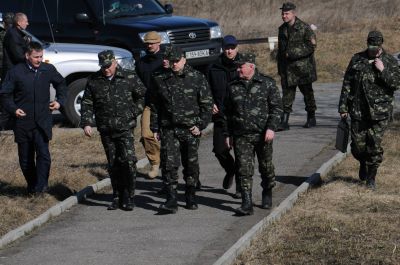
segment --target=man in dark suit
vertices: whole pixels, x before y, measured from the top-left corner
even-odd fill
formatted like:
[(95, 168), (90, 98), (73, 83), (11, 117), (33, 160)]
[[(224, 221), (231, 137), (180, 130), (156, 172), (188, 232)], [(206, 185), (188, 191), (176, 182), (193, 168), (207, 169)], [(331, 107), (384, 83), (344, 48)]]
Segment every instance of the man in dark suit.
[[(64, 78), (59, 74), (54, 66), (50, 64), (42, 63), (43, 57), (43, 49), (40, 43), (32, 42), (28, 44), (25, 56), (26, 61), (15, 66), (8, 72), (0, 90), (0, 97), (5, 110), (15, 117), (16, 121), (14, 129), (15, 141), (18, 145), (18, 149), (19, 161), (21, 169), (27, 182), (28, 193), (41, 193), (48, 191), (48, 182), (51, 160), (49, 150), (49, 141), (52, 137), (52, 117), (51, 112), (60, 108), (64, 103), (66, 96), (66, 86)], [(50, 87), (51, 83), (55, 89), (57, 100), (50, 101)]]
[(13, 26), (8, 29), (4, 37), (3, 44), (3, 53), (2, 76), (1, 76), (3, 80), (7, 72), (15, 65), (21, 62), (25, 62), (25, 50), (29, 40), (27, 36), (23, 32), (27, 27), (29, 25), (27, 16), (23, 13), (16, 13), (13, 19)]

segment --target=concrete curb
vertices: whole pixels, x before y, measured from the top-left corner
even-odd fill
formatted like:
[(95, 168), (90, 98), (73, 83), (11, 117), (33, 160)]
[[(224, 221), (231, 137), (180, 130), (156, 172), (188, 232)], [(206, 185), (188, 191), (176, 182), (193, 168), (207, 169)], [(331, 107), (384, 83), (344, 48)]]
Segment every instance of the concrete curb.
[[(52, 207), (42, 214), (36, 218), (21, 226), (9, 232), (0, 238), (0, 249), (26, 235), (33, 230), (39, 227), (47, 222), (51, 219), (59, 215), (69, 209), (73, 206), (77, 204), (88, 196), (99, 190), (111, 185), (110, 178), (106, 178), (81, 190), (75, 195), (68, 197), (68, 198)], [(145, 167), (148, 162), (147, 157), (138, 161), (136, 165), (138, 169)]]
[(300, 195), (304, 193), (311, 187), (316, 184), (320, 183), (321, 179), (321, 176), (325, 176), (333, 167), (339, 163), (346, 157), (349, 152), (349, 145), (348, 148), (348, 153), (343, 153), (339, 152), (326, 162), (313, 174), (294, 191), (276, 208), (267, 216), (255, 225), (245, 234), (229, 249), (213, 264), (216, 265), (228, 265), (232, 264), (237, 257), (247, 248), (249, 247), (253, 239), (264, 229), (273, 222), (279, 220), (281, 216), (290, 210), (298, 199)]

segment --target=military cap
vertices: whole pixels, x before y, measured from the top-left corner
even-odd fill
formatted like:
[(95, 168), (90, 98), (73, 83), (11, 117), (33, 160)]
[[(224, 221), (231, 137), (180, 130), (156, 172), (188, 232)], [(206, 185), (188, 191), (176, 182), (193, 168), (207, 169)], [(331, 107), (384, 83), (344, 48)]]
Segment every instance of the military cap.
[(280, 9), (285, 12), (286, 11), (294, 10), (296, 9), (296, 5), (294, 3), (290, 2), (285, 2), (287, 3), (283, 3), (282, 7)]
[(222, 45), (223, 47), (224, 48), (228, 46), (235, 46), (235, 48), (238, 44), (237, 39), (232, 35), (226, 35), (223, 39)]
[(183, 52), (180, 47), (174, 46), (169, 46), (171, 47), (167, 47), (164, 54), (164, 59), (165, 59), (169, 61), (179, 61), (183, 56)]
[(147, 32), (144, 36), (144, 43), (149, 43), (151, 44), (156, 43), (160, 43), (161, 41), (161, 36), (155, 31), (149, 31), (151, 32)]
[(239, 66), (244, 64), (246, 63), (250, 63), (255, 64), (255, 58), (256, 58), (255, 54), (251, 53), (240, 53), (237, 59), (236, 57), (234, 63)]
[(368, 46), (376, 47), (377, 46), (381, 46), (383, 43), (383, 36), (381, 32), (379, 31), (370, 31), (367, 38), (367, 42)]
[(112, 50), (105, 50), (103, 51), (99, 53), (98, 52), (99, 64), (102, 67), (108, 68), (112, 63), (112, 62), (115, 58), (114, 53)]

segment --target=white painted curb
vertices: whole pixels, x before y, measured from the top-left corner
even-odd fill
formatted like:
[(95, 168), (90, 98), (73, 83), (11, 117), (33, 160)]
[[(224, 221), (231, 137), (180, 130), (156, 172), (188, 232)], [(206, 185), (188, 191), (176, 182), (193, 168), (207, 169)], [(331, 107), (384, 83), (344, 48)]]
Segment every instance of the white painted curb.
[(252, 240), (269, 225), (273, 222), (279, 220), (281, 216), (290, 210), (294, 205), (297, 200), (301, 194), (305, 193), (312, 185), (318, 183), (320, 180), (321, 176), (325, 176), (333, 167), (339, 163), (346, 157), (349, 152), (350, 145), (348, 145), (348, 153), (343, 153), (339, 152), (326, 162), (313, 174), (294, 191), (276, 208), (267, 216), (255, 225), (248, 231), (229, 249), (213, 264), (216, 265), (228, 265), (232, 264), (237, 257), (247, 248), (250, 246)]
[[(110, 178), (106, 178), (94, 184), (88, 186), (80, 191), (75, 195), (69, 197), (63, 201), (53, 206), (45, 212), (36, 218), (21, 226), (9, 232), (3, 236), (0, 240), (0, 249), (24, 236), (36, 228), (41, 226), (52, 218), (57, 216), (69, 209), (88, 196), (101, 189), (111, 185)], [(136, 162), (137, 168), (141, 168), (145, 167), (148, 163), (147, 157)]]

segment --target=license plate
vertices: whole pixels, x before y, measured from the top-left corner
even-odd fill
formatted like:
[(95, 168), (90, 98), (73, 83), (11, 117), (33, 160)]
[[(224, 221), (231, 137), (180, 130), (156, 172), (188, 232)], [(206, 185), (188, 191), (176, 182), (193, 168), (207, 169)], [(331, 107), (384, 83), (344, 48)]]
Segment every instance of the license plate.
[(208, 57), (209, 55), (209, 50), (207, 49), (202, 50), (192, 51), (186, 52), (186, 58), (188, 59), (195, 58)]

